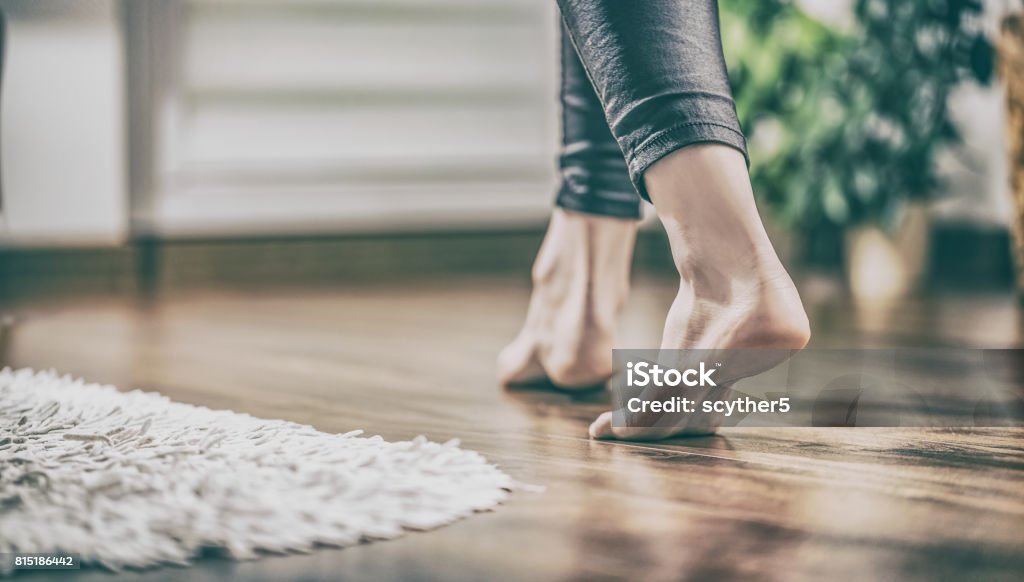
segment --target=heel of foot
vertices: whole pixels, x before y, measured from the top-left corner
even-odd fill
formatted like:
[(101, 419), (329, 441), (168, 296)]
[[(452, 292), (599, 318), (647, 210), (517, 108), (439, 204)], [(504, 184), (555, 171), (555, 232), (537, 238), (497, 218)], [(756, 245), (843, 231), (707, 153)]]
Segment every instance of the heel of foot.
[(499, 383), (504, 386), (515, 386), (532, 384), (546, 380), (546, 373), (538, 356), (535, 345), (529, 338), (518, 337), (499, 354), (497, 362), (497, 375)]
[(765, 348), (799, 350), (804, 348), (810, 340), (810, 330), (807, 318), (802, 309), (788, 313), (753, 313), (738, 332), (734, 347), (753, 348)]
[(606, 384), (612, 375), (609, 355), (605, 354), (604, 358), (598, 357), (549, 361), (545, 367), (552, 385), (565, 390), (588, 390)]
[(809, 321), (798, 293), (791, 283), (787, 288), (771, 291), (763, 295), (749, 314), (747, 321), (742, 327), (743, 337), (737, 339), (746, 347), (762, 347), (797, 350), (803, 349), (809, 342), (811, 335)]
[(594, 367), (574, 365), (569, 367), (553, 367), (548, 369), (548, 377), (555, 386), (564, 390), (588, 390), (606, 384), (611, 376), (611, 368), (605, 369)]

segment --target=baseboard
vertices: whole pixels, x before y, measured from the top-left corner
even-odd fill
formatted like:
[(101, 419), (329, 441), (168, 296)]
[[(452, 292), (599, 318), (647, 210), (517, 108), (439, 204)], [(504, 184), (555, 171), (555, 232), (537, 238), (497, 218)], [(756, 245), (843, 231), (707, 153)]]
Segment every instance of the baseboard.
[[(7, 249), (0, 251), (0, 300), (43, 298), (58, 295), (139, 295), (196, 288), (300, 287), (443, 277), (464, 277), (506, 275), (526, 278), (544, 234), (541, 228), (514, 231), (404, 234), (331, 237), (288, 237), (216, 240), (165, 241), (153, 238), (137, 239), (119, 247), (87, 249)], [(636, 270), (641, 274), (663, 275), (675, 273), (667, 244), (660, 230), (645, 230), (640, 232), (635, 259)]]

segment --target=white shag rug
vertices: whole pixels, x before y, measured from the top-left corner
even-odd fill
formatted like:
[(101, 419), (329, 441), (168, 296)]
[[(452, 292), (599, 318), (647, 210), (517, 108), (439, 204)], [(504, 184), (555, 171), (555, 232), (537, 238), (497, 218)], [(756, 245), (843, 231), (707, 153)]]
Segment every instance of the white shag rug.
[(511, 478), (475, 452), (460, 449), (456, 440), (441, 445), (420, 437), (408, 442), (387, 442), (378, 436), (363, 438), (360, 430), (344, 434), (324, 434), (309, 426), (177, 403), (156, 393), (124, 392), (49, 372), (0, 370), (0, 553), (79, 553), (83, 561), (115, 569), (171, 563), (185, 564), (204, 549), (219, 549), (237, 560), (255, 557), (261, 552), (308, 551), (319, 545), (346, 546), (367, 540), (394, 538), (406, 530), (432, 529), (501, 504), (515, 484)]

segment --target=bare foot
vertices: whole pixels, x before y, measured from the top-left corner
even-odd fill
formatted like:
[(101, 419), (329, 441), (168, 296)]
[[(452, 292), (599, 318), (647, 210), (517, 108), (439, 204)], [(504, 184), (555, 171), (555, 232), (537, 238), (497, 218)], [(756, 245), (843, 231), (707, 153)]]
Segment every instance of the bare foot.
[(628, 294), (630, 269), (638, 222), (573, 212), (556, 208), (533, 268), (533, 290), (524, 327), (516, 338), (500, 354), (498, 360), (498, 378), (504, 385), (521, 385), (548, 382), (562, 389), (585, 389), (603, 385), (612, 374), (612, 350), (616, 323)]
[[(680, 288), (667, 316), (661, 349), (704, 349), (771, 348), (765, 353), (784, 354), (803, 348), (810, 338), (808, 321), (794, 284), (772, 248), (757, 212), (742, 155), (728, 146), (704, 145), (681, 149), (654, 164), (645, 175), (646, 186), (668, 234), (673, 256), (681, 278)], [(589, 428), (592, 438), (651, 439), (712, 433), (718, 426), (706, 415), (694, 415), (690, 421), (667, 428), (638, 428), (642, 424), (627, 422), (628, 427), (613, 427), (611, 412), (602, 414)], [(758, 372), (781, 363), (782, 359), (766, 363)]]

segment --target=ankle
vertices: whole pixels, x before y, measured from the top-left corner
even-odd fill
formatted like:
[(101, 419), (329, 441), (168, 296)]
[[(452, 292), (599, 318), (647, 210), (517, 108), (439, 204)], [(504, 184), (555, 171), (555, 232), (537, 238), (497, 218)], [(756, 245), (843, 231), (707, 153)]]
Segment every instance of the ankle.
[(653, 164), (644, 177), (651, 199), (666, 230), (677, 266), (684, 275), (688, 264), (716, 264), (733, 267), (738, 274), (760, 269), (771, 270), (778, 261), (763, 225), (755, 203), (744, 159), (739, 152), (727, 146), (710, 144), (681, 149)]
[(555, 208), (548, 229), (532, 269), (532, 279), (535, 285), (544, 285), (559, 281), (589, 281), (595, 284), (608, 284), (615, 289), (620, 284), (628, 284), (629, 275), (638, 227), (638, 220), (622, 219), (574, 212)]
[(654, 164), (644, 176), (649, 193), (667, 232), (674, 260), (682, 281), (681, 291), (672, 315), (677, 321), (673, 333), (684, 329), (685, 343), (694, 347), (696, 342), (705, 347), (768, 347), (798, 349), (806, 345), (810, 334), (806, 315), (796, 288), (774, 250), (758, 214), (743, 157), (730, 147), (712, 144), (679, 150)]

